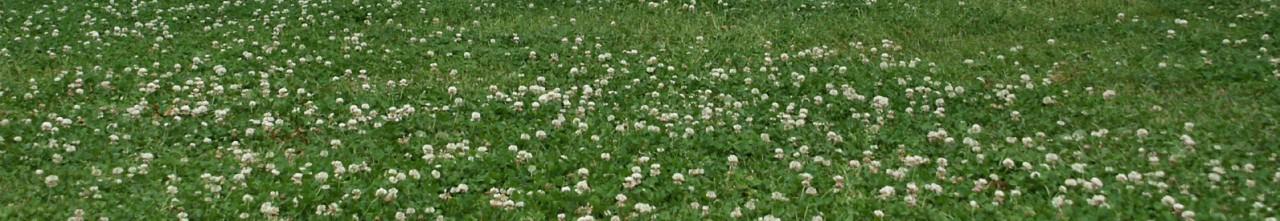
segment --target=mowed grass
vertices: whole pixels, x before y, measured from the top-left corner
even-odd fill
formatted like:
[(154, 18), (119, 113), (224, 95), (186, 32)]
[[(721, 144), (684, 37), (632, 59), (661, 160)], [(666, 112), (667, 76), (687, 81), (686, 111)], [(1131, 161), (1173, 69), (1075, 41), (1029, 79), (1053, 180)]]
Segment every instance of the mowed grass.
[(0, 1), (0, 156), (1, 220), (156, 220), (179, 219), (392, 220), (869, 220), (1275, 220), (1280, 178), (1280, 61), (1277, 57), (1280, 3), (1272, 0), (1216, 1), (596, 1), (420, 1), (350, 0), (272, 1), (16, 1)]

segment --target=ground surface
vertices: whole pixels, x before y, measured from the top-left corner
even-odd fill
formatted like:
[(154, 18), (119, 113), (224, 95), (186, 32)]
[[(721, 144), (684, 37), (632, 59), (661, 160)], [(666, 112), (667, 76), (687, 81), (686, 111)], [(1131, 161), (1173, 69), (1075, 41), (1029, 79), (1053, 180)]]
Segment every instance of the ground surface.
[(1280, 0), (895, 1), (644, 1), (442, 1), (316, 0), (140, 1), (0, 0), (0, 209), (4, 220), (328, 219), (597, 220), (856, 220), (875, 219), (984, 220), (1275, 220), (1280, 204), (1280, 124), (1280, 51)]

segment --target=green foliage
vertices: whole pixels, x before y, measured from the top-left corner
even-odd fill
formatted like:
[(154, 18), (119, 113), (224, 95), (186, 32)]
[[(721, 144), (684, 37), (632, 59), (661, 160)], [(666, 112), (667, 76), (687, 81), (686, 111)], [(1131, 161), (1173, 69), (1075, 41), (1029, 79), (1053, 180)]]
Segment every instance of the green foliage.
[(0, 162), (0, 219), (224, 220), (229, 219), (347, 220), (352, 219), (542, 220), (582, 218), (636, 220), (824, 219), (833, 220), (900, 219), (945, 220), (1121, 220), (1223, 219), (1275, 220), (1280, 144), (1280, 60), (1277, 55), (1278, 2), (1270, 0), (1212, 1), (829, 1), (807, 0), (696, 1), (480, 1), (319, 0), (121, 1), (0, 1)]

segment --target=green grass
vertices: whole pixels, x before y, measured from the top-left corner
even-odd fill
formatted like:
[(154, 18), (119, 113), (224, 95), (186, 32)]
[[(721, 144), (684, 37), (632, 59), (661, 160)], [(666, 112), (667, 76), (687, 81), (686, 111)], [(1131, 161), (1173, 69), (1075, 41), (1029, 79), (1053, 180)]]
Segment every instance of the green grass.
[[(1280, 166), (1280, 60), (1277, 56), (1280, 2), (1269, 0), (1219, 1), (797, 1), (388, 1), (384, 0), (240, 1), (0, 1), (0, 162), (0, 219), (24, 220), (85, 219), (140, 220), (189, 219), (394, 220), (399, 212), (407, 219), (488, 220), (606, 219), (639, 220), (822, 219), (829, 220), (900, 219), (939, 220), (1174, 220), (1192, 210), (1196, 220), (1275, 220)], [(493, 190), (510, 190), (505, 197), (523, 206), (506, 209), (492, 206)], [(1066, 183), (1095, 178), (1105, 184), (1093, 189)], [(1120, 181), (1116, 174), (1142, 174), (1142, 181)], [(631, 189), (623, 185), (633, 173), (644, 177)], [(907, 164), (908, 155), (931, 160), (915, 167)], [(396, 189), (394, 200), (376, 195), (378, 189)], [(317, 212), (317, 205), (342, 208), (331, 213)], [(877, 96), (889, 101), (884, 110), (874, 107)], [(1105, 196), (1105, 206), (1088, 203), (1094, 196)], [(896, 190), (891, 197), (878, 197), (887, 185)], [(574, 191), (578, 182), (587, 181), (591, 190)], [(941, 129), (948, 134), (932, 141), (928, 135)], [(942, 187), (940, 194), (925, 189), (927, 183)], [(260, 123), (266, 118), (280, 120), (270, 128)], [(653, 205), (653, 211), (639, 211), (637, 204)], [(1074, 203), (1055, 207), (1055, 197)], [(836, 175), (846, 179), (837, 192)], [(265, 202), (279, 212), (263, 212)], [(463, 184), (469, 191), (448, 193)]]

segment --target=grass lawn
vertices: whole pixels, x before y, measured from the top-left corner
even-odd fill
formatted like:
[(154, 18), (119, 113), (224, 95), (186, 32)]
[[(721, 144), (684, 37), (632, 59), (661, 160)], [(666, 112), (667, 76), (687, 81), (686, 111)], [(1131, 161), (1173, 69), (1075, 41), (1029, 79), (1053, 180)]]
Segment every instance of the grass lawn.
[(1276, 220), (1280, 203), (1280, 39), (1280, 0), (970, 0), (964, 1), (824, 0), (662, 1), (640, 0), (224, 0), (0, 0), (0, 163), (0, 220), (995, 220)]

